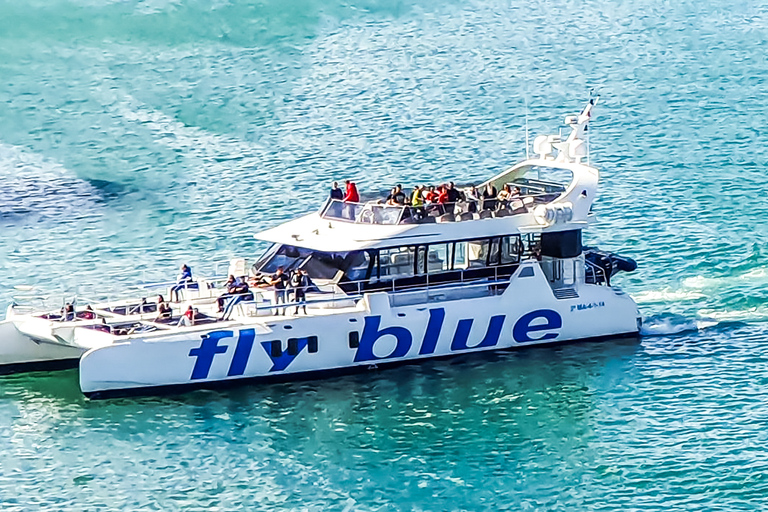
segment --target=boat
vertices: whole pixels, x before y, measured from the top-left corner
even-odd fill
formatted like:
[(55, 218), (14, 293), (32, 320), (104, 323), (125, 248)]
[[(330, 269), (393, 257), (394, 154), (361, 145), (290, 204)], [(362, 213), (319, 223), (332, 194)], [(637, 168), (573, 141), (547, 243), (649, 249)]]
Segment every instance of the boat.
[[(564, 118), (570, 133), (535, 137), (532, 156), (488, 179), (476, 188), (465, 187), (455, 202), (414, 205), (328, 199), (318, 210), (255, 235), (272, 246), (250, 266), (243, 257), (232, 260), (228, 274), (252, 286), (246, 291), (226, 297), (226, 308), (220, 312), (218, 298), (224, 291), (218, 282), (202, 280), (184, 286), (170, 319), (158, 320), (156, 305), (135, 297), (117, 301), (73, 305), (66, 312), (31, 310), (13, 302), (0, 326), (0, 369), (77, 366), (81, 391), (92, 398), (234, 384), (246, 381), (299, 379), (496, 350), (639, 335), (642, 319), (635, 301), (610, 280), (617, 272), (634, 270), (635, 261), (582, 245), (582, 233), (596, 218), (590, 209), (597, 196), (599, 170), (590, 164), (587, 131), (597, 99), (593, 97), (579, 114)], [(274, 289), (276, 272), (307, 276), (299, 285), (306, 293), (283, 300), (285, 291)], [(194, 311), (194, 321), (179, 321), (179, 312)], [(510, 192), (501, 202), (492, 194), (503, 189)], [(487, 198), (478, 197), (476, 191), (488, 190)]]

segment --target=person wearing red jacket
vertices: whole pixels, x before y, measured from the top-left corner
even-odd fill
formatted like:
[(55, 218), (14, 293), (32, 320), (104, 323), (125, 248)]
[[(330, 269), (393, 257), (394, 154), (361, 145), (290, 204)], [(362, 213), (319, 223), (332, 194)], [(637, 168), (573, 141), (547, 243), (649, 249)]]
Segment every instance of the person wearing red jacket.
[(360, 200), (356, 185), (355, 183), (350, 180), (346, 180), (346, 191), (343, 202), (347, 203), (344, 208), (343, 218), (344, 217), (350, 220), (354, 220), (356, 216), (356, 205), (352, 203), (358, 203)]
[(356, 203), (360, 201), (359, 196), (356, 185), (355, 183), (349, 180), (346, 180), (346, 192), (345, 196), (343, 200), (345, 202), (349, 202)]

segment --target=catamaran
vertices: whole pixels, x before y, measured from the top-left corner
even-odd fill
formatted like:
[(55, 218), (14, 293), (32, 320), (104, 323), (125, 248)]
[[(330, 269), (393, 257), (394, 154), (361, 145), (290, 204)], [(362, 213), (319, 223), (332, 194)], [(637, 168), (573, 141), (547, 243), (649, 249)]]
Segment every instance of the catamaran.
[[(254, 380), (303, 378), (447, 356), (564, 342), (639, 335), (642, 318), (633, 299), (610, 281), (614, 273), (636, 267), (630, 259), (583, 247), (581, 234), (595, 218), (590, 209), (597, 196), (599, 170), (590, 165), (586, 135), (596, 99), (592, 99), (579, 114), (564, 118), (570, 134), (537, 136), (532, 144), (535, 155), (488, 179), (478, 190), (513, 190), (504, 201), (467, 196), (451, 204), (393, 205), (375, 201), (351, 203), (331, 198), (317, 211), (257, 234), (256, 238), (273, 244), (250, 268), (244, 259), (233, 260), (228, 273), (254, 284), (246, 295), (229, 298), (225, 311), (219, 312), (217, 299), (224, 292), (214, 283), (202, 280), (182, 289), (170, 318), (159, 319), (155, 305), (136, 299), (74, 306), (67, 311), (35, 311), (13, 302), (8, 308), (6, 320), (0, 323), (0, 371), (40, 367), (78, 366), (81, 391), (91, 397), (154, 392), (175, 388), (204, 387)], [(302, 269), (313, 282), (300, 301), (276, 302), (284, 292), (273, 288), (278, 267), (288, 275)], [(194, 320), (179, 323), (180, 313), (193, 306)]]

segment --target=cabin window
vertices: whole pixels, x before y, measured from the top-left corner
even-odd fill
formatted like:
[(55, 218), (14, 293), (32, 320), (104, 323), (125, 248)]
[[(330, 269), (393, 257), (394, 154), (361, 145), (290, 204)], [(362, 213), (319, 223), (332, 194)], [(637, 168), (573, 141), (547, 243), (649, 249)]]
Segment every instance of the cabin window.
[(571, 258), (579, 256), (582, 252), (582, 247), (581, 230), (566, 231), (550, 233), (542, 233), (541, 238), (541, 255), (557, 258)]
[(489, 240), (485, 239), (486, 240), (478, 240), (466, 242), (467, 246), (468, 264), (469, 268), (485, 267), (486, 265), (490, 245)]
[(287, 245), (283, 245), (278, 248), (259, 270), (260, 272), (270, 274), (276, 272), (277, 268), (282, 266), (286, 270), (297, 269), (312, 252), (311, 250)]
[(334, 279), (340, 271), (344, 272), (349, 280), (362, 280), (368, 277), (371, 264), (371, 255), (364, 251), (340, 252), (325, 252), (317, 251), (285, 245), (276, 245), (269, 249), (258, 263), (254, 265), (254, 269), (262, 273), (269, 274), (276, 272), (277, 268), (282, 266), (286, 272), (301, 267), (313, 278), (320, 279)]
[(380, 250), (379, 255), (379, 277), (391, 276), (396, 277), (413, 275), (414, 269), (415, 251), (415, 247), (400, 247)]
[(495, 266), (499, 264), (500, 248), (500, 238), (494, 238), (490, 240), (488, 260), (487, 261), (487, 266)]
[(454, 244), (453, 265), (453, 269), (466, 269), (468, 265), (467, 242), (457, 242)]
[(501, 238), (501, 265), (519, 263), (520, 259), (520, 255), (522, 252), (522, 248), (521, 241), (519, 236), (506, 236)]
[(487, 238), (483, 240), (478, 240), (455, 242), (454, 247), (454, 263), (453, 268), (458, 269), (477, 268), (487, 266), (487, 262), (490, 246), (490, 242)]
[(428, 272), (433, 273), (450, 270), (450, 260), (449, 256), (450, 252), (449, 250), (450, 244), (445, 243), (443, 244), (437, 244), (428, 246), (428, 253), (427, 258)]
[(347, 263), (346, 272), (347, 278), (353, 281), (362, 280), (367, 278), (369, 274), (369, 269), (371, 265), (371, 256), (369, 252), (363, 251), (354, 251), (356, 252), (349, 253), (346, 259)]

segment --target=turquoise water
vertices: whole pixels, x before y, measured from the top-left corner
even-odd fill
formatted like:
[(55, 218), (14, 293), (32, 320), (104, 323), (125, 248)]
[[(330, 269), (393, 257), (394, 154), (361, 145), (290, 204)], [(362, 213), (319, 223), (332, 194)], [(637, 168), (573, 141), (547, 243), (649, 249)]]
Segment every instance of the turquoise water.
[(364, 190), (380, 190), (395, 182), (474, 181), (494, 173), (524, 156), (526, 104), (532, 134), (551, 133), (566, 113), (577, 112), (593, 87), (602, 95), (591, 137), (592, 161), (602, 169), (601, 195), (587, 241), (638, 259), (640, 269), (618, 281), (639, 302), (646, 323), (642, 340), (570, 345), (426, 364), (321, 381), (196, 392), (178, 396), (89, 401), (80, 396), (76, 371), (0, 376), (0, 507), (4, 510), (439, 510), (641, 510), (762, 508), (768, 494), (765, 422), (768, 418), (768, 296), (766, 131), (768, 8), (751, 2), (568, 2), (327, 2), (0, 0), (0, 303), (10, 302), (14, 284), (31, 284), (47, 295), (106, 292), (137, 280), (171, 278), (183, 261), (204, 275), (232, 256), (252, 257), (263, 248), (251, 234), (317, 207), (333, 179), (355, 178)]

